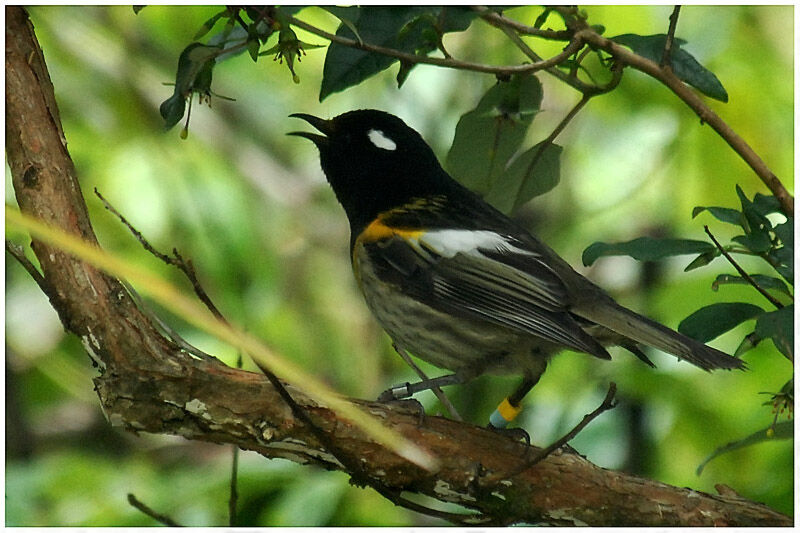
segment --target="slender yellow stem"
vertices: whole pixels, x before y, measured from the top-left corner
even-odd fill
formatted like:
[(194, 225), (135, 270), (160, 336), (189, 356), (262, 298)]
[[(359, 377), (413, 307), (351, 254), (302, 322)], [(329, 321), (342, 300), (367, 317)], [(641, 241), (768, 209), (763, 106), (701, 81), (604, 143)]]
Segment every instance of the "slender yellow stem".
[(272, 370), (278, 376), (302, 388), (311, 397), (337, 411), (350, 420), (372, 438), (407, 460), (429, 470), (436, 469), (436, 460), (425, 450), (386, 427), (292, 363), (282, 358), (256, 338), (242, 330), (219, 321), (199, 303), (165, 280), (142, 268), (128, 263), (91, 244), (61, 230), (49, 226), (7, 205), (5, 212), (6, 224), (28, 232), (37, 239), (59, 248), (109, 274), (126, 280), (136, 285), (137, 289), (195, 326), (241, 350)]

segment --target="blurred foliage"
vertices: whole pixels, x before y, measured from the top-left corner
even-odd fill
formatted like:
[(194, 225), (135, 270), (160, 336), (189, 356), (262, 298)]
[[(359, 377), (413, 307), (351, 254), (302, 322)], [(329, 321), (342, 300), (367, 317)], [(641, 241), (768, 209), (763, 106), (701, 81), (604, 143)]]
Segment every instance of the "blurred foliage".
[[(360, 300), (348, 263), (348, 224), (323, 178), (314, 147), (286, 136), (292, 111), (330, 117), (358, 107), (380, 108), (402, 117), (428, 140), (443, 161), (460, 120), (495, 85), (494, 77), (421, 65), (404, 74), (401, 90), (393, 67), (347, 90), (328, 87), (324, 103), (318, 103), (326, 51), (309, 48), (301, 63), (290, 64), (302, 82), (295, 86), (279, 63), (230, 53), (214, 67), (213, 92), (236, 100), (210, 99), (211, 108), (195, 106), (187, 140), (174, 131), (164, 133), (158, 106), (173, 94), (179, 56), (208, 23), (221, 30), (220, 7), (147, 6), (136, 15), (129, 6), (39, 6), (29, 8), (54, 84), (69, 146), (101, 245), (131, 262), (142, 264), (192, 291), (182, 276), (147, 254), (90, 191), (95, 187), (161, 251), (175, 248), (194, 261), (204, 287), (226, 315), (347, 395), (374, 398), (389, 385), (413, 378)], [(107, 425), (92, 391), (93, 369), (78, 340), (65, 335), (46, 299), (19, 265), (6, 259), (6, 526), (155, 525), (126, 502), (127, 492), (185, 525), (227, 525), (230, 448), (164, 436), (123, 434)], [(613, 364), (570, 353), (556, 357), (530, 398), (519, 422), (539, 445), (549, 444), (600, 403), (609, 381), (617, 381), (621, 406), (595, 420), (571, 444), (602, 467), (620, 468), (672, 484), (712, 492), (718, 482), (785, 513), (793, 513), (793, 451), (790, 442), (777, 440), (734, 450), (709, 463), (699, 478), (694, 471), (715, 448), (766, 427), (774, 418), (759, 392), (780, 390), (793, 367), (768, 343), (761, 343), (745, 355), (751, 371), (706, 373), (655, 354), (656, 371), (617, 351)], [(619, 88), (592, 100), (559, 137), (561, 181), (557, 187), (525, 204), (516, 215), (577, 268), (583, 248), (595, 241), (627, 241), (641, 236), (704, 240), (702, 224), (690, 216), (695, 205), (738, 207), (737, 183), (749, 199), (765, 189), (739, 157), (666, 88), (638, 72), (626, 72)], [(676, 33), (687, 42), (681, 46), (723, 83), (730, 102), (708, 101), (793, 190), (793, 75), (792, 6), (685, 6)], [(395, 507), (373, 492), (349, 486), (347, 476), (264, 459), (248, 451), (240, 457), (240, 525), (428, 525), (441, 523)], [(611, 257), (583, 271), (626, 304), (673, 327), (697, 309), (719, 301), (710, 284), (731, 269), (718, 258), (705, 268), (683, 273), (684, 260), (640, 264), (629, 258)], [(491, 27), (477, 23), (441, 37), (453, 56), (499, 65), (523, 61), (522, 55)], [(605, 25), (605, 35), (664, 33), (670, 6), (587, 7), (589, 21)], [(526, 147), (546, 139), (580, 95), (542, 72), (543, 98), (526, 134)], [(448, 391), (460, 413), (481, 424), (517, 378), (486, 377)], [(235, 351), (158, 310), (188, 341), (234, 365)], [(334, 34), (341, 19), (320, 8), (306, 8), (298, 16)], [(749, 287), (732, 283), (721, 288), (731, 300), (763, 306), (765, 301)], [(714, 340), (714, 346), (733, 354), (748, 329), (742, 325)], [(558, 53), (563, 43), (529, 40), (543, 58)], [(513, 18), (534, 21), (542, 8), (510, 9)], [(713, 230), (723, 243), (737, 235), (734, 226), (723, 224)], [(296, 29), (299, 43), (324, 44), (323, 39)], [(419, 398), (432, 414), (440, 410), (435, 398), (427, 393)], [(744, 257), (742, 267), (757, 273), (755, 259)], [(265, 48), (279, 44), (277, 34), (261, 41)], [(6, 199), (14, 202), (7, 169)]]

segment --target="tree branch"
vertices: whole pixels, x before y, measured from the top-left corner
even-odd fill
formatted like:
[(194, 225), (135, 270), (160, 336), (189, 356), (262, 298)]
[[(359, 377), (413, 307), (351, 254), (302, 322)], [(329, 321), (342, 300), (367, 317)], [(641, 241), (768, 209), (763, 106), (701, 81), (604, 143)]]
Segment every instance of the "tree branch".
[(704, 229), (706, 233), (720, 252), (744, 279), (778, 309), (784, 308), (783, 304), (776, 299), (757, 283), (733, 258), (724, 248), (714, 236), (707, 225), (705, 225)]
[(673, 7), (673, 11), (669, 18), (670, 22), (660, 65), (662, 68), (671, 70), (671, 56), (676, 28), (681, 6), (677, 5)]
[[(623, 47), (599, 34), (582, 19), (576, 16), (572, 7), (555, 7), (566, 19), (569, 32), (550, 35), (549, 38), (562, 38), (566, 40), (571, 31), (571, 42), (579, 41), (605, 51), (611, 55), (615, 61), (634, 68), (656, 79), (666, 86), (697, 114), (702, 123), (708, 123), (750, 167), (780, 202), (784, 214), (790, 217), (794, 215), (793, 199), (781, 182), (752, 148), (720, 117), (707, 105), (697, 93), (677, 77), (670, 68), (666, 68)], [(493, 25), (510, 28), (519, 33), (540, 36), (540, 30), (518, 22), (484, 8), (475, 8), (481, 11), (482, 17)], [(672, 27), (677, 24), (677, 8), (670, 18)], [(567, 74), (558, 71), (562, 77)], [(669, 57), (666, 48), (665, 56)]]
[(330, 41), (346, 46), (395, 58), (411, 64), (428, 64), (448, 68), (486, 73), (498, 75), (510, 75), (547, 69), (562, 62), (581, 48), (583, 44), (576, 40), (571, 41), (567, 47), (560, 53), (548, 59), (535, 62), (516, 65), (497, 66), (463, 61), (452, 58), (441, 58), (409, 53), (332, 34), (296, 18), (290, 16), (285, 19), (292, 25)]
[[(518, 522), (561, 524), (682, 526), (689, 525), (791, 525), (791, 519), (759, 504), (728, 496), (714, 496), (599, 468), (578, 455), (555, 453), (513, 479), (502, 476), (519, 465), (530, 448), (485, 429), (437, 417), (420, 418), (416, 410), (353, 399), (393, 429), (429, 450), (440, 460), (440, 470), (432, 474), (374, 442), (347, 420), (294, 387), (286, 387), (313, 424), (302, 423), (264, 376), (224, 366), (216, 360), (194, 359), (161, 334), (135, 304), (119, 281), (56, 248), (35, 240), (32, 245), (41, 265), (42, 275), (52, 289), (51, 301), (66, 328), (84, 340), (85, 347), (103, 364), (94, 382), (105, 414), (112, 425), (136, 432), (166, 433), (209, 442), (234, 444), (272, 458), (279, 457), (331, 469), (348, 470), (322, 444), (311, 426), (321, 429), (344, 456), (360, 458), (359, 472), (397, 496), (405, 491), (426, 495), (438, 500), (457, 503), (482, 513), (474, 519), (502, 525)], [(6, 11), (6, 147), (17, 201), (22, 211), (97, 245), (73, 165), (60, 132), (60, 122), (47, 72), (25, 10), (11, 5)]]

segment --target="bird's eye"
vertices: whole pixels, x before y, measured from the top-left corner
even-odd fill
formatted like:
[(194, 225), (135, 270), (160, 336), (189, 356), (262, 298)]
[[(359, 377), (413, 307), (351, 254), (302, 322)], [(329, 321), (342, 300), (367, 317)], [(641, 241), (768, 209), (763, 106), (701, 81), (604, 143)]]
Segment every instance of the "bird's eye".
[(374, 129), (370, 129), (367, 133), (369, 140), (378, 148), (391, 151), (395, 150), (397, 147), (396, 143), (390, 138), (383, 133), (382, 131)]

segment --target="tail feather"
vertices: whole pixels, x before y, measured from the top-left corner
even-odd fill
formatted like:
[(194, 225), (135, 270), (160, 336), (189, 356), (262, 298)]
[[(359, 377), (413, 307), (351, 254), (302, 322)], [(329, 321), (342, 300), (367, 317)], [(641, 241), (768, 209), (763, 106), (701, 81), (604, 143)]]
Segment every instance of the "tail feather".
[(746, 365), (741, 360), (679, 333), (659, 323), (640, 315), (621, 306), (612, 301), (596, 302), (592, 305), (582, 306), (578, 309), (572, 308), (572, 312), (636, 342), (650, 346), (671, 354), (696, 366), (708, 371), (716, 369), (744, 369)]

